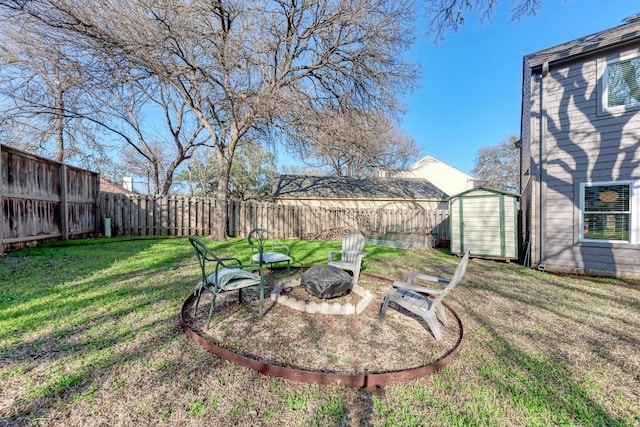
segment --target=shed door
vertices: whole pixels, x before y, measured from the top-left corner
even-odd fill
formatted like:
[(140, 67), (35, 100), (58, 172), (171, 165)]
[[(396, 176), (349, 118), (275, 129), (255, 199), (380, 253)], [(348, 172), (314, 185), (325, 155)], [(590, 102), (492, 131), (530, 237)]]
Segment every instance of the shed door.
[(505, 218), (504, 195), (491, 194), (465, 197), (460, 198), (458, 218), (460, 222), (459, 229), (460, 235), (461, 253), (469, 249), (474, 256), (487, 256), (506, 257)]

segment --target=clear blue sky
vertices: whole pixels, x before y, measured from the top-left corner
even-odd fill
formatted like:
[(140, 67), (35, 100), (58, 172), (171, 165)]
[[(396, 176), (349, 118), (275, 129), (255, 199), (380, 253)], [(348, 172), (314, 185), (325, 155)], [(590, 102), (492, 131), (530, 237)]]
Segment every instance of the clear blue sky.
[[(477, 151), (480, 147), (495, 145), (513, 134), (519, 136), (520, 126), (522, 67), (522, 56), (618, 25), (627, 17), (640, 11), (640, 2), (633, 0), (542, 0), (542, 11), (537, 16), (510, 23), (510, 0), (502, 0), (491, 22), (480, 26), (477, 16), (470, 16), (458, 33), (448, 34), (443, 42), (435, 44), (424, 36), (424, 21), (418, 21), (418, 37), (409, 57), (422, 65), (421, 87), (405, 100), (409, 109), (402, 126), (403, 130), (415, 139), (424, 155), (430, 155), (465, 172), (471, 172)], [(418, 9), (422, 3), (418, 0)]]
[[(425, 0), (417, 0), (417, 10), (421, 13), (416, 23), (417, 42), (407, 56), (421, 65), (422, 73), (418, 90), (404, 100), (408, 109), (401, 128), (418, 143), (422, 156), (430, 155), (467, 173), (473, 168), (476, 153), (480, 148), (498, 144), (512, 134), (519, 136), (521, 104), (522, 62), (525, 55), (619, 25), (623, 19), (640, 11), (640, 2), (636, 0), (541, 0), (542, 10), (538, 15), (510, 23), (511, 0), (501, 0), (491, 22), (480, 25), (478, 16), (469, 15), (464, 26), (456, 33), (447, 34), (446, 39), (436, 45), (426, 37), (423, 12)], [(291, 164), (291, 159), (279, 150), (278, 164)]]

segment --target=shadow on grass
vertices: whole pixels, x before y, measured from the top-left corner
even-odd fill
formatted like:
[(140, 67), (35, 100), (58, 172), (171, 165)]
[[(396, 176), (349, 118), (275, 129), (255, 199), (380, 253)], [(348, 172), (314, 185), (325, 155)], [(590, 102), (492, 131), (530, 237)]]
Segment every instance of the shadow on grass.
[[(137, 360), (149, 359), (149, 355), (158, 347), (166, 346), (183, 335), (177, 326), (173, 329), (165, 327), (174, 320), (172, 315), (147, 324), (132, 332), (138, 334), (153, 332), (154, 340), (115, 353), (111, 352), (108, 357), (98, 358), (95, 363), (84, 364), (80, 367), (30, 389), (25, 395), (18, 397), (10, 414), (0, 414), (0, 425), (23, 426), (32, 425), (33, 419), (41, 417), (51, 410), (59, 407), (61, 401), (69, 403), (84, 398), (89, 398), (99, 385), (105, 382), (118, 371), (118, 367)], [(61, 353), (59, 359), (67, 359), (72, 353), (76, 356), (95, 352), (115, 344), (123, 337), (113, 336), (106, 339), (96, 338), (101, 341), (97, 350), (91, 340), (81, 344), (76, 348), (70, 348)], [(157, 381), (164, 376), (162, 371), (148, 373), (145, 381)], [(209, 360), (209, 364), (218, 362)]]
[[(559, 338), (566, 337), (566, 331), (562, 332), (562, 323), (580, 325), (593, 331), (593, 338), (589, 340), (589, 350), (598, 355), (606, 364), (613, 364), (627, 374), (634, 375), (633, 364), (612, 355), (608, 350), (611, 346), (607, 343), (613, 336), (618, 343), (624, 343), (631, 349), (640, 347), (640, 339), (628, 331), (640, 330), (640, 319), (633, 313), (637, 313), (639, 301), (633, 298), (624, 298), (624, 294), (633, 294), (636, 290), (609, 287), (605, 285), (586, 284), (573, 280), (559, 282), (545, 273), (526, 270), (521, 274), (534, 274), (536, 287), (529, 287), (525, 285), (505, 287), (496, 285), (476, 274), (471, 286), (475, 289), (488, 292), (510, 302), (511, 309), (519, 302), (523, 308), (529, 306), (533, 310), (540, 310), (554, 318), (544, 325), (537, 325), (551, 330), (560, 329)], [(516, 322), (527, 319), (527, 311), (520, 313), (513, 313), (512, 321)], [(569, 336), (573, 339), (581, 338), (574, 330)], [(474, 311), (474, 307), (468, 306), (467, 309)], [(539, 335), (536, 339), (543, 339)], [(615, 298), (612, 293), (618, 294)]]
[[(186, 237), (165, 239), (99, 239), (25, 249), (11, 254), (0, 260), (0, 356), (3, 365), (0, 371), (0, 381), (13, 377), (23, 384), (9, 393), (6, 389), (0, 392), (0, 425), (30, 425), (34, 419), (43, 418), (78, 400), (90, 398), (97, 388), (109, 383), (118, 372), (131, 370), (123, 365), (142, 363), (150, 359), (157, 349), (175, 345), (175, 341), (183, 338), (178, 321), (180, 307), (185, 297), (192, 291), (199, 276), (199, 269), (193, 249)], [(297, 253), (301, 264), (326, 262), (327, 251), (341, 243), (291, 241), (292, 252)], [(220, 242), (204, 239), (208, 245), (223, 253), (234, 254), (248, 260), (250, 252), (245, 238)], [(197, 350), (186, 363), (204, 369), (225, 363)], [(166, 381), (164, 369), (150, 370), (144, 378), (145, 382)], [(197, 370), (172, 379), (175, 383), (199, 382)], [(166, 357), (179, 359), (185, 355), (178, 352)], [(173, 361), (177, 369), (184, 369), (179, 361)], [(201, 352), (201, 363), (194, 362)]]
[[(628, 341), (629, 348), (639, 348), (638, 338), (607, 327), (599, 327), (588, 303), (571, 303), (570, 298), (559, 301), (559, 296), (565, 293), (591, 293), (588, 298), (601, 298), (597, 290), (590, 290), (584, 286), (561, 283), (536, 275), (535, 287), (511, 282), (508, 286), (491, 283), (491, 278), (482, 277), (476, 270), (466, 284), (470, 290), (497, 296), (492, 309), (478, 305), (478, 297), (472, 302), (458, 298), (458, 304), (464, 307), (464, 317), (471, 318), (487, 332), (489, 337), (488, 347), (496, 356), (483, 357), (477, 373), (505, 399), (525, 414), (523, 419), (535, 419), (545, 425), (587, 425), (626, 426), (631, 425), (628, 418), (614, 416), (591, 396), (593, 392), (576, 380), (576, 372), (572, 372), (570, 356), (562, 353), (561, 348), (564, 339), (582, 339), (580, 332), (567, 330), (568, 325), (590, 322), (596, 336), (601, 336), (603, 341), (590, 347), (606, 347), (604, 340), (613, 336), (618, 340)], [(515, 329), (506, 334), (498, 325), (520, 321), (535, 321), (538, 329), (527, 331), (527, 335), (519, 335), (518, 340), (525, 340), (542, 345), (530, 353), (525, 350), (522, 343), (512, 342), (508, 337), (518, 334)], [(620, 363), (618, 367), (628, 374), (632, 374), (631, 367)], [(508, 306), (498, 307), (495, 302), (502, 300), (509, 301)], [(528, 310), (534, 311), (537, 317), (530, 320)], [(628, 306), (627, 302), (620, 300), (619, 304)], [(538, 316), (546, 316), (541, 324)]]
[[(13, 286), (6, 286), (0, 306), (0, 325), (4, 322), (8, 322), (10, 326), (0, 328), (0, 338), (5, 340), (18, 333), (44, 328), (64, 316), (75, 316), (74, 324), (85, 324), (93, 319), (93, 324), (103, 321), (105, 317), (117, 317), (156, 301), (159, 292), (164, 290), (166, 297), (180, 298), (186, 288), (179, 286), (167, 289), (167, 284), (149, 285), (148, 281), (152, 280), (154, 274), (161, 274), (190, 259), (193, 253), (176, 250), (161, 256), (155, 256), (152, 262), (146, 261), (142, 267), (135, 267), (135, 259), (130, 270), (126, 265), (115, 267), (118, 263), (124, 263), (137, 257), (141, 260), (145, 259), (145, 252), (150, 248), (148, 244), (141, 248), (139, 240), (134, 244), (129, 244), (129, 250), (123, 250), (121, 243), (116, 252), (111, 252), (99, 246), (92, 250), (83, 249), (82, 255), (69, 258), (64, 252), (57, 257), (55, 251), (46, 250), (46, 258), (59, 266), (60, 273), (40, 268), (41, 258), (32, 248), (20, 268), (30, 270), (29, 278), (13, 281)], [(73, 265), (84, 263), (91, 264), (91, 270), (84, 269), (73, 275)], [(96, 307), (95, 311), (85, 313), (86, 308)], [(97, 316), (98, 312), (108, 310), (103, 316)], [(134, 306), (128, 306), (133, 301), (140, 301)], [(127, 301), (127, 306), (120, 305), (121, 301)], [(70, 268), (65, 268), (65, 263), (70, 264)], [(4, 275), (0, 271), (0, 280)]]
[(545, 414), (546, 422), (550, 425), (582, 425), (627, 426), (628, 424), (624, 419), (611, 416), (606, 410), (589, 396), (589, 392), (582, 386), (573, 380), (571, 371), (561, 361), (549, 359), (545, 356), (534, 357), (510, 345), (495, 333), (493, 347), (499, 349), (498, 360), (486, 360), (485, 364), (479, 369), (478, 374), (494, 385), (499, 394), (505, 396), (524, 412), (538, 416)]
[[(193, 253), (186, 239), (135, 239), (111, 244), (85, 242), (72, 245), (34, 248), (14, 253), (0, 261), (1, 294), (0, 305), (0, 358), (4, 369), (0, 370), (0, 379), (31, 372), (39, 381), (28, 381), (18, 394), (4, 397), (13, 405), (0, 409), (0, 425), (26, 425), (58, 405), (60, 401), (73, 401), (94, 392), (99, 379), (112, 374), (113, 368), (133, 360), (147, 358), (152, 351), (182, 336), (176, 319), (182, 299), (192, 289), (197, 268), (195, 261), (190, 268)], [(136, 341), (135, 336), (149, 336), (148, 340)], [(41, 373), (39, 366), (56, 367)], [(50, 268), (41, 268), (44, 263)]]

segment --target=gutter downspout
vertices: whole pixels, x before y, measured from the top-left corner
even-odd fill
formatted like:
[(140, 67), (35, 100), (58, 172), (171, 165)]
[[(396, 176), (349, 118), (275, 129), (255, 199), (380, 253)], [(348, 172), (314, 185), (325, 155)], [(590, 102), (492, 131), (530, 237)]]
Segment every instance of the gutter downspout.
[(546, 263), (546, 230), (547, 226), (546, 222), (547, 202), (546, 198), (547, 186), (547, 112), (545, 104), (546, 100), (544, 94), (545, 86), (544, 81), (549, 72), (549, 63), (545, 61), (542, 65), (540, 84), (540, 110), (541, 114), (540, 127), (540, 134), (539, 157), (540, 164), (539, 173), (539, 193), (538, 202), (539, 210), (538, 214), (539, 226), (539, 239), (540, 261), (537, 269), (544, 270)]

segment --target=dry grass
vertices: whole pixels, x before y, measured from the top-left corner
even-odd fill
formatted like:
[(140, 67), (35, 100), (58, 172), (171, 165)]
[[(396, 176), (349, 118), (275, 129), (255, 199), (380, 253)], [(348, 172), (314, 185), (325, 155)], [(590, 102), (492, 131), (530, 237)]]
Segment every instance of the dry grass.
[[(315, 386), (271, 378), (218, 359), (184, 337), (179, 328), (179, 308), (196, 281), (197, 267), (186, 238), (145, 242), (98, 243), (72, 248), (48, 248), (25, 250), (0, 260), (0, 425), (75, 426), (315, 426), (470, 426), (571, 425), (640, 426), (640, 291), (574, 278), (560, 277), (510, 264), (472, 259), (465, 279), (447, 299), (464, 323), (465, 341), (457, 359), (445, 369), (426, 378), (386, 388), (376, 395), (336, 386)], [(365, 272), (393, 278), (405, 278), (409, 270), (448, 276), (454, 271), (458, 259), (436, 251), (405, 251), (369, 247)], [(291, 350), (320, 340), (306, 319), (301, 329), (281, 332), (266, 322), (298, 322), (282, 310), (272, 309), (261, 324), (253, 305), (230, 305), (225, 310), (246, 311), (247, 327), (259, 327), (248, 335), (266, 355), (272, 342)], [(316, 263), (326, 255), (328, 243), (291, 242), (299, 262)], [(362, 344), (375, 342), (365, 323), (356, 323), (354, 329), (342, 326), (342, 337), (361, 334)], [(348, 357), (349, 348), (344, 346), (335, 360), (346, 369), (359, 369)], [(363, 315), (375, 319), (379, 301), (374, 301)], [(242, 253), (243, 241), (229, 243), (226, 250)], [(236, 340), (245, 332), (231, 327), (229, 337)], [(304, 350), (298, 357), (314, 362)], [(389, 355), (376, 348), (377, 358)]]

